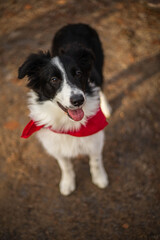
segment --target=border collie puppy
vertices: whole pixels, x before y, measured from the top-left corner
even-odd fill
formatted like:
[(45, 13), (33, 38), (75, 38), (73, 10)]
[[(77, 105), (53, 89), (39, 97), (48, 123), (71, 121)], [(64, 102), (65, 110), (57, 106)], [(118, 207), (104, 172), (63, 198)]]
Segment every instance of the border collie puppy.
[[(95, 30), (85, 24), (72, 24), (64, 27), (57, 32), (53, 40), (52, 49), (51, 54), (42, 52), (30, 55), (19, 69), (19, 73), (18, 77), (21, 79), (28, 75), (28, 86), (31, 90), (29, 94), (29, 100), (30, 118), (32, 119), (23, 131), (22, 137), (27, 138), (35, 131), (39, 140), (49, 154), (57, 159), (62, 172), (60, 184), (60, 192), (64, 195), (68, 195), (75, 190), (75, 175), (71, 161), (72, 158), (82, 154), (89, 156), (90, 171), (92, 178), (92, 182), (101, 188), (105, 188), (108, 184), (108, 180), (106, 172), (103, 166), (102, 157), (102, 152), (104, 141), (104, 134), (103, 129), (107, 124), (105, 116), (109, 118), (111, 109), (106, 99), (101, 90), (103, 81), (102, 69), (104, 60), (102, 48), (98, 35)], [(103, 114), (100, 107), (100, 99), (103, 112)]]

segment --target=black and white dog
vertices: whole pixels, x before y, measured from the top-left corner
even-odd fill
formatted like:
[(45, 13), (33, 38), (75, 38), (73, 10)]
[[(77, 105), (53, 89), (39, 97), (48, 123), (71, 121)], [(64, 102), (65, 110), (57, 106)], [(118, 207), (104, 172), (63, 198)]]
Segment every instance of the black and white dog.
[[(64, 27), (57, 32), (53, 40), (52, 49), (52, 54), (40, 52), (36, 54), (31, 54), (19, 69), (19, 73), (18, 77), (21, 79), (28, 75), (28, 86), (31, 90), (29, 94), (29, 102), (30, 116), (32, 120), (32, 132), (37, 131), (38, 138), (48, 153), (56, 158), (62, 171), (62, 175), (60, 183), (60, 192), (64, 195), (68, 195), (75, 190), (75, 176), (71, 160), (71, 158), (84, 154), (89, 156), (90, 171), (93, 183), (101, 188), (105, 188), (108, 183), (107, 175), (103, 166), (102, 157), (102, 152), (104, 140), (104, 135), (101, 123), (99, 123), (96, 117), (99, 110), (100, 105), (106, 117), (110, 116), (111, 109), (104, 95), (101, 90), (103, 81), (103, 77), (102, 70), (104, 58), (101, 44), (98, 35), (95, 30), (85, 24), (72, 24)], [(100, 125), (98, 130), (90, 132), (89, 120), (95, 119), (94, 126), (90, 128), (94, 128)], [(90, 134), (74, 135), (73, 133), (78, 133), (81, 129)]]

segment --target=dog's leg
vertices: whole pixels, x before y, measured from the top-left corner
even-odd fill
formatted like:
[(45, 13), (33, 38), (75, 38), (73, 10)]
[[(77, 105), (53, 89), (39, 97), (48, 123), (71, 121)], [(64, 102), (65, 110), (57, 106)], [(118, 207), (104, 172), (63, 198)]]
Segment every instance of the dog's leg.
[(108, 184), (108, 177), (103, 165), (102, 158), (101, 154), (97, 155), (93, 155), (95, 156), (90, 155), (90, 160), (89, 162), (90, 166), (90, 170), (92, 178), (92, 182), (96, 185), (101, 188), (105, 188)]
[(100, 102), (101, 108), (103, 112), (107, 119), (108, 118), (109, 118), (111, 114), (112, 110), (112, 109), (109, 103), (108, 102), (106, 97), (102, 91), (100, 91)]
[(58, 160), (57, 160), (61, 169), (61, 173), (62, 173), (60, 184), (59, 187), (60, 185), (60, 190), (61, 194), (66, 195), (68, 195), (75, 190), (75, 175), (71, 161), (69, 158), (64, 158), (60, 157), (62, 158), (58, 158)]

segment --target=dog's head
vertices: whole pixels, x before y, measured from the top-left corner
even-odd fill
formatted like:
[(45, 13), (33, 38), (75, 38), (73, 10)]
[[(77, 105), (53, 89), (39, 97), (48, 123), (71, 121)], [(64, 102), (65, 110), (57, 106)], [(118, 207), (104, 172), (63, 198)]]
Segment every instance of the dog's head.
[(51, 100), (55, 102), (59, 107), (69, 115), (69, 117), (76, 121), (80, 121), (84, 115), (83, 109), (83, 105), (85, 102), (85, 93), (91, 93), (91, 84), (89, 83), (90, 75), (94, 60), (93, 53), (89, 50), (84, 48), (74, 49), (74, 48), (60, 54), (60, 56), (52, 57), (49, 52), (46, 53), (40, 52), (37, 54), (31, 54), (19, 69), (18, 79), (19, 78), (21, 79), (28, 75), (28, 82), (27, 86), (35, 92), (38, 96), (40, 102)]

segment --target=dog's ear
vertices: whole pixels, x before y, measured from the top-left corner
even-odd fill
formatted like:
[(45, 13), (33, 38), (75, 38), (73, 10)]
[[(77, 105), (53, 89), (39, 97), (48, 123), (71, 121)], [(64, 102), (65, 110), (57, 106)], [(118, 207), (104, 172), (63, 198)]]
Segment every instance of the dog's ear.
[(21, 79), (25, 77), (26, 76), (31, 77), (38, 72), (38, 70), (46, 64), (47, 64), (47, 63), (51, 58), (51, 56), (49, 52), (45, 53), (44, 54), (41, 50), (38, 54), (33, 54), (29, 55), (29, 56), (26, 60), (18, 70), (18, 78)]
[(93, 64), (95, 60), (95, 57), (92, 51), (88, 49), (84, 48), (80, 48), (82, 49), (77, 50), (75, 54), (76, 60), (79, 66), (85, 71), (90, 72), (92, 68)]

